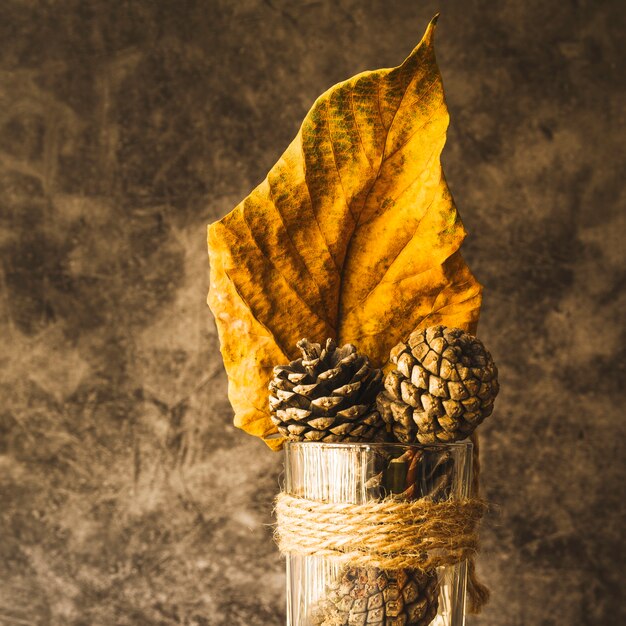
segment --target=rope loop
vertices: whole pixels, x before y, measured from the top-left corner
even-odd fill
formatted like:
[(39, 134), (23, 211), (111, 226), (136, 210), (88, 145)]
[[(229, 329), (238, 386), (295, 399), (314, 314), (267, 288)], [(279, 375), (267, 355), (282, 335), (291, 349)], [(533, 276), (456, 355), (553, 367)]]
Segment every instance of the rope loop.
[(478, 525), (486, 507), (483, 501), (476, 499), (454, 500), (434, 502), (426, 498), (409, 502), (392, 498), (358, 504), (325, 502), (292, 496), (284, 492), (277, 495), (275, 507), (277, 521), (275, 537), (281, 553), (330, 557), (354, 566), (370, 566), (385, 570), (410, 569), (429, 570), (440, 566), (454, 564), (473, 557), (478, 549)]

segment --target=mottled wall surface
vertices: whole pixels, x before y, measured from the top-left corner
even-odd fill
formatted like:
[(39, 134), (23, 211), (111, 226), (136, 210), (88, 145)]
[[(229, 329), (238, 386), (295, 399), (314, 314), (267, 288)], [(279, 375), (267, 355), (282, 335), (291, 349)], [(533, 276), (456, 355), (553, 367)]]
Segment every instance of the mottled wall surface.
[(362, 70), (398, 64), (418, 40), (430, 16), (442, 8), (437, 50), (453, 118), (443, 164), (469, 233), (464, 255), (486, 290), (480, 332), (501, 367), (502, 391), (494, 417), (482, 427), (484, 493), (495, 504), (484, 529), (480, 571), (493, 590), (493, 601), (477, 623), (486, 626), (618, 625), (621, 618), (624, 424), (625, 211), (622, 180), (625, 91), (620, 72), (624, 12), (620, 2), (573, 0), (415, 2), (411, 1), (163, 0), (3, 0), (0, 4), (0, 314), (0, 624), (50, 626), (132, 625), (267, 626), (283, 624), (283, 565), (271, 540), (270, 515), (282, 457), (233, 427), (214, 326), (205, 302), (208, 279), (204, 226), (227, 212), (258, 183), (286, 146), (315, 97), (332, 84)]

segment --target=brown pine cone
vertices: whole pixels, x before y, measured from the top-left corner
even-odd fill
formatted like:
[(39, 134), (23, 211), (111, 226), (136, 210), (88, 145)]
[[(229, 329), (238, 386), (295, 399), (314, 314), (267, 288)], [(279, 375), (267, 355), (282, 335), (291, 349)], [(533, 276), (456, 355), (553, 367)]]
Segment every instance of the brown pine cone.
[(329, 591), (317, 621), (318, 626), (334, 625), (341, 626), (427, 626), (435, 617), (438, 607), (438, 580), (435, 572), (422, 572), (415, 570), (384, 571), (373, 567), (348, 567)]
[(377, 395), (380, 390), (383, 376), (381, 370), (371, 368), (367, 357), (360, 355), (352, 344), (347, 344), (339, 349), (331, 338), (327, 340), (325, 346), (303, 339), (297, 344), (304, 356), (287, 365), (274, 367), (274, 377), (269, 385), (270, 393), (269, 398), (271, 417), (280, 434), (292, 440), (307, 440), (329, 442), (373, 441), (385, 433), (385, 425), (375, 405)]
[(497, 378), (498, 372), (491, 356), (480, 340), (460, 329), (434, 326), (416, 331), (409, 336), (408, 344), (400, 343), (392, 349), (390, 357), (397, 369), (390, 371), (385, 378), (384, 389), (377, 398), (378, 409), (398, 441), (406, 443), (417, 442), (424, 444), (439, 442), (450, 442), (466, 438), (493, 410), (493, 405), (499, 389)]
[[(327, 593), (316, 614), (315, 626), (371, 626), (427, 626), (437, 614), (438, 607), (439, 587), (436, 571), (424, 572), (413, 569), (385, 571), (375, 567), (356, 567), (348, 565), (343, 569), (334, 583), (329, 586)], [(371, 480), (374, 498), (387, 497), (417, 499), (427, 496), (434, 501), (444, 501), (451, 495), (454, 461), (448, 451), (426, 453), (415, 449), (406, 451), (399, 457), (390, 459), (382, 457), (383, 470)]]

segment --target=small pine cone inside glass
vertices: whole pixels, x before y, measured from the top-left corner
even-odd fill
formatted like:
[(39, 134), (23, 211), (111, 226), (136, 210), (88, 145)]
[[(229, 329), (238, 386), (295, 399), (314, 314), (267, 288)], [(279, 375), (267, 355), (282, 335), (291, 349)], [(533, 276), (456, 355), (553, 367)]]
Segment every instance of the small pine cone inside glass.
[(407, 343), (400, 343), (391, 350), (390, 359), (396, 368), (388, 373), (384, 382), (384, 389), (377, 398), (377, 406), (385, 422), (389, 425), (396, 440), (405, 443), (418, 442), (424, 444), (440, 442), (451, 442), (464, 439), (487, 417), (492, 413), (495, 399), (499, 390), (498, 372), (491, 356), (480, 340), (460, 329), (434, 326), (411, 333)]
[(384, 571), (374, 567), (347, 567), (328, 593), (315, 622), (319, 626), (391, 626), (426, 626), (431, 623), (437, 613), (439, 587), (436, 573), (407, 569), (392, 571)]
[(338, 348), (334, 340), (328, 339), (324, 346), (303, 339), (297, 344), (302, 353), (302, 358), (274, 368), (273, 378), (269, 385), (270, 394), (269, 398), (271, 418), (281, 435), (291, 440), (300, 441), (304, 440), (330, 442), (373, 441), (384, 437), (385, 425), (376, 407), (376, 397), (382, 387), (382, 370), (371, 368), (367, 357), (361, 355), (351, 343)]

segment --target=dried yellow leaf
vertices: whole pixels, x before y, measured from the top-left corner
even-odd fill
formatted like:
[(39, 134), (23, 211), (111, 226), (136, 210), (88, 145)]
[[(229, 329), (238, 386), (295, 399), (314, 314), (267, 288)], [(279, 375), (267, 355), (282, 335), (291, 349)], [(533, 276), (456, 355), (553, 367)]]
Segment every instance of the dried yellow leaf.
[(212, 275), (208, 302), (216, 318), (236, 425), (263, 438), (273, 449), (281, 446), (280, 439), (266, 439), (277, 431), (269, 419), (267, 386), (274, 366), (297, 357), (296, 343), (302, 336), (318, 342), (333, 336), (339, 343), (352, 342), (377, 366), (385, 366), (391, 348), (416, 328), (440, 323), (475, 332), (482, 290), (457, 251), (466, 235), (444, 178), (440, 162), (449, 119), (433, 46), (434, 19), (429, 25), (422, 40), (405, 61), (396, 68), (364, 72), (333, 87), (319, 97), (305, 118), (298, 134), (263, 182), (228, 215), (211, 225), (207, 234)]

